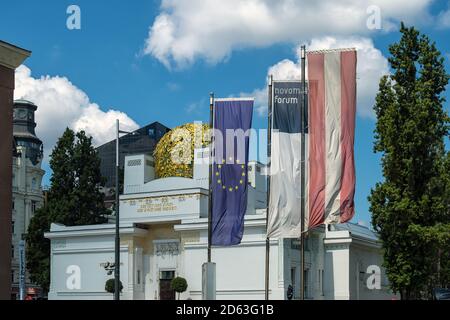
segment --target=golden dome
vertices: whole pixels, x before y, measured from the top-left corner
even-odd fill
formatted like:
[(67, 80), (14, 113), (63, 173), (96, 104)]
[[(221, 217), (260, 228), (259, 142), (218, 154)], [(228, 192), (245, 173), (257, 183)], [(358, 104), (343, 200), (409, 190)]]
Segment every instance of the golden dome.
[(199, 124), (189, 123), (175, 128), (166, 134), (159, 142), (156, 147), (154, 152), (155, 168), (155, 173), (158, 178), (175, 177), (181, 177), (192, 178), (193, 174), (193, 165), (194, 149), (201, 148), (208, 146), (210, 141), (208, 124)]

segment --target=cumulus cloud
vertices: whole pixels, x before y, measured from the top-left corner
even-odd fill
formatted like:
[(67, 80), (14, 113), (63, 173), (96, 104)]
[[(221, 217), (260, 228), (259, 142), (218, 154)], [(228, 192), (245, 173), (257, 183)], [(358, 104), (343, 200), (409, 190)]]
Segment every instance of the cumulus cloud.
[(130, 131), (138, 128), (138, 124), (124, 113), (116, 110), (111, 110), (103, 111), (98, 104), (91, 102), (87, 94), (70, 82), (66, 77), (54, 76), (44, 76), (40, 78), (34, 78), (29, 68), (23, 65), (16, 70), (16, 88), (14, 94), (15, 99), (23, 99), (30, 100), (38, 106), (36, 114), (36, 119), (37, 125), (36, 132), (39, 138), (43, 141), (45, 149), (45, 155), (47, 159), (57, 140), (62, 134), (67, 126), (77, 131), (82, 130), (93, 137), (93, 143), (97, 146), (109, 141), (115, 137), (115, 120), (120, 119), (122, 129)]
[(288, 0), (250, 0), (246, 1), (236, 0), (189, 0), (162, 0), (159, 14), (150, 27), (143, 53), (154, 57), (169, 68), (175, 67), (182, 68), (190, 65), (197, 59), (202, 59), (210, 63), (216, 63), (228, 58), (233, 50), (252, 47), (265, 47), (277, 43), (298, 42), (331, 34), (335, 36), (356, 35), (365, 35), (371, 32), (367, 26), (367, 21), (372, 18), (373, 11), (367, 10), (375, 6), (380, 9), (382, 30), (391, 30), (397, 21), (414, 22), (429, 18), (428, 7), (433, 0), (350, 0), (342, 1), (328, 0), (316, 1), (300, 0), (296, 1)]
[(437, 26), (442, 29), (450, 28), (450, 3), (449, 1), (448, 8), (446, 11), (441, 11), (438, 16), (437, 21)]
[[(377, 91), (380, 78), (384, 75), (389, 73), (389, 70), (387, 58), (375, 47), (371, 39), (362, 37), (349, 37), (345, 38), (333, 37), (323, 37), (314, 39), (307, 43), (307, 50), (318, 50), (344, 48), (356, 48), (358, 53), (357, 76), (358, 100), (358, 115), (365, 117), (372, 117), (373, 113), (372, 108)], [(296, 49), (297, 60), (293, 61), (288, 59), (283, 60), (268, 68), (268, 76), (272, 75), (274, 80), (301, 80), (301, 72), (300, 46)], [(240, 96), (254, 96), (257, 110), (260, 115), (267, 115), (267, 82), (265, 88), (257, 89), (250, 93), (241, 93)]]

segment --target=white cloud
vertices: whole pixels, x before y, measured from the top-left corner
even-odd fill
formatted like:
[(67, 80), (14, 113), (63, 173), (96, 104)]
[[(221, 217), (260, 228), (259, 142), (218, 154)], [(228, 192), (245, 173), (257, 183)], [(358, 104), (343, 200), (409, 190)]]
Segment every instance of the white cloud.
[(97, 146), (110, 140), (115, 137), (115, 120), (119, 119), (121, 123), (121, 129), (132, 131), (138, 128), (138, 124), (122, 112), (114, 110), (102, 111), (100, 106), (90, 101), (86, 93), (71, 83), (66, 77), (54, 76), (44, 76), (40, 78), (34, 78), (31, 74), (31, 70), (27, 67), (23, 65), (16, 70), (16, 88), (14, 94), (15, 99), (23, 99), (30, 100), (38, 106), (36, 114), (36, 119), (37, 125), (36, 132), (39, 138), (43, 141), (45, 150), (45, 157), (47, 159), (57, 140), (62, 134), (67, 126), (75, 130), (83, 130), (93, 137), (93, 143)]
[[(307, 45), (307, 50), (311, 50), (345, 48), (356, 48), (358, 53), (357, 78), (357, 83), (358, 97), (357, 101), (358, 107), (358, 115), (365, 117), (370, 117), (374, 115), (372, 109), (381, 76), (389, 73), (388, 61), (379, 50), (375, 48), (371, 39), (362, 37), (349, 37), (345, 38), (327, 37), (312, 39)], [(272, 66), (268, 70), (268, 75), (273, 75), (274, 80), (301, 80), (301, 73), (300, 46), (297, 49), (297, 61), (285, 59)], [(241, 93), (240, 96), (254, 96), (257, 110), (260, 115), (265, 115), (267, 112), (267, 88), (257, 89), (250, 93)]]
[(448, 9), (445, 11), (441, 11), (438, 16), (437, 21), (437, 25), (438, 27), (443, 29), (448, 28), (450, 28), (450, 3), (449, 1)]
[(169, 82), (166, 84), (168, 89), (173, 92), (179, 91), (181, 89), (181, 85), (177, 83), (173, 82)]
[(371, 39), (365, 38), (356, 38), (338, 39), (330, 37), (327, 37), (313, 40), (308, 47), (311, 50), (325, 49), (348, 48), (355, 47), (358, 53), (357, 76), (357, 86), (358, 94), (357, 98), (358, 108), (358, 113), (362, 116), (373, 116), (373, 112), (372, 108), (374, 103), (375, 96), (378, 91), (380, 78), (389, 73), (389, 67), (387, 59), (374, 45)]
[(343, 1), (327, 0), (318, 1), (298, 0), (281, 0), (277, 1), (269, 0), (207, 0), (162, 0), (160, 11), (149, 30), (143, 53), (154, 57), (169, 68), (175, 66), (179, 68), (188, 66), (200, 58), (210, 63), (217, 63), (230, 56), (233, 50), (252, 47), (266, 47), (276, 43), (305, 41), (312, 38), (330, 34), (335, 36), (356, 35), (365, 35), (371, 32), (367, 27), (367, 21), (373, 13), (366, 10), (373, 5), (380, 7), (382, 23), (381, 28), (386, 31), (392, 29), (398, 21), (415, 22), (429, 18), (428, 7), (433, 0), (347, 0)]
[(198, 114), (196, 115), (202, 114), (202, 108), (205, 110), (209, 110), (209, 105), (204, 98), (196, 102), (191, 103), (188, 105), (187, 105), (185, 109), (186, 113), (191, 114)]

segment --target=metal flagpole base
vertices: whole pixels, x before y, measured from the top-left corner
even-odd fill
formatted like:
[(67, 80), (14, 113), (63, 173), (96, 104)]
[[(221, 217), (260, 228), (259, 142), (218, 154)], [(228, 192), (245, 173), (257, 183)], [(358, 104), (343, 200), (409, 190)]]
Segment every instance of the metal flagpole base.
[(216, 300), (216, 264), (214, 263), (204, 263), (202, 266), (202, 300)]

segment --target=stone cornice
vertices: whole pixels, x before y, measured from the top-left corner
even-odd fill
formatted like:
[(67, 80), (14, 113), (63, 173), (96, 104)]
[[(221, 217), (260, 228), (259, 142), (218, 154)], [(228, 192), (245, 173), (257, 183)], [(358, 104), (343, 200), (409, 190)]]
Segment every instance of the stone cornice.
[[(84, 226), (80, 226), (79, 229), (76, 227), (68, 227), (60, 226), (61, 230), (55, 231), (55, 230), (48, 232), (44, 233), (44, 237), (49, 239), (64, 238), (75, 237), (98, 236), (115, 236), (115, 225), (110, 224), (108, 225), (97, 225), (98, 229), (83, 228)], [(120, 227), (120, 235), (127, 235), (142, 236), (142, 237), (147, 235), (148, 231), (139, 228), (133, 227)]]
[(136, 200), (146, 198), (144, 199), (152, 198), (156, 198), (173, 197), (185, 195), (200, 195), (207, 196), (209, 191), (200, 187), (196, 187), (194, 188), (184, 188), (168, 190), (163, 190), (156, 192), (146, 192), (120, 195), (120, 201), (131, 200)]
[[(202, 217), (201, 219), (195, 218), (197, 219), (190, 220), (186, 219), (182, 221), (182, 224), (178, 224), (174, 226), (174, 231), (186, 231), (203, 230), (207, 230), (208, 226), (207, 219)], [(244, 227), (265, 227), (266, 223), (265, 216), (259, 215), (246, 215), (244, 221)]]
[(0, 65), (1, 65), (10, 69), (15, 69), (23, 63), (23, 61), (31, 55), (31, 51), (26, 50), (0, 40)]

